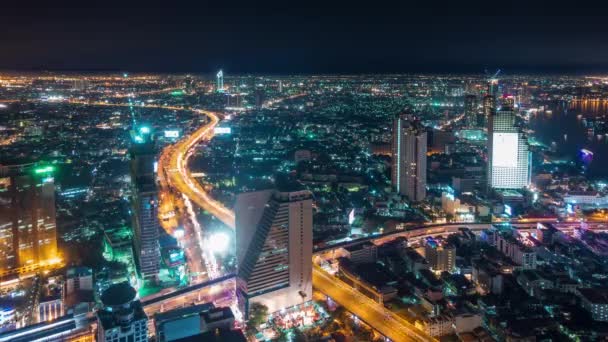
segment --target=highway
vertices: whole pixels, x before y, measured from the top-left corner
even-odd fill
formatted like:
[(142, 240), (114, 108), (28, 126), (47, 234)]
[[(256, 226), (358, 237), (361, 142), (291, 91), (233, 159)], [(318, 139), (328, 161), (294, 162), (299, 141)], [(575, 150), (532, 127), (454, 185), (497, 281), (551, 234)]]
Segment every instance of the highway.
[(164, 181), (171, 187), (186, 197), (195, 204), (207, 211), (228, 226), (234, 229), (235, 223), (234, 213), (212, 198), (208, 195), (200, 184), (191, 176), (190, 172), (187, 168), (189, 159), (194, 151), (194, 147), (200, 143), (211, 139), (214, 134), (214, 128), (219, 123), (219, 118), (217, 114), (213, 112), (195, 109), (194, 112), (205, 115), (209, 118), (210, 122), (201, 127), (191, 134), (173, 145), (168, 147), (162, 154), (159, 160), (159, 169), (164, 170), (164, 175), (167, 179), (161, 179), (161, 186)]
[(396, 342), (401, 341), (437, 341), (432, 337), (418, 329), (413, 325), (386, 308), (382, 305), (365, 296), (337, 278), (328, 274), (315, 264), (313, 268), (313, 283), (316, 289), (332, 298), (336, 302), (343, 306), (347, 310), (391, 340)]

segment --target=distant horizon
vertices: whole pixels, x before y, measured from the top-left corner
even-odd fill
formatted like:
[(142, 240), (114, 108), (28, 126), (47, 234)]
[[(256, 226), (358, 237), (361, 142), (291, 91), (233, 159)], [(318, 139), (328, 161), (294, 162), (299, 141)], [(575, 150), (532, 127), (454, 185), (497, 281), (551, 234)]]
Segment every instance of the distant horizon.
[(232, 70), (228, 68), (221, 68), (202, 70), (176, 70), (113, 68), (45, 68), (41, 67), (31, 68), (20, 68), (0, 67), (0, 74), (8, 74), (12, 73), (25, 74), (57, 73), (74, 74), (120, 74), (124, 73), (133, 74), (185, 75), (214, 76), (218, 70), (223, 70), (227, 79), (233, 76), (358, 76), (404, 76), (427, 75), (462, 76), (477, 76), (484, 78), (486, 70), (493, 72), (500, 69), (501, 73), (499, 78), (507, 78), (511, 76), (576, 76), (581, 77), (608, 76), (608, 66), (602, 67), (598, 66), (578, 67), (572, 67), (540, 67), (514, 68), (504, 67), (482, 68), (477, 69), (471, 68), (449, 71), (453, 69), (445, 67), (435, 69), (429, 68), (415, 70), (375, 71), (364, 70), (358, 71), (323, 71), (305, 70), (288, 72), (278, 71), (258, 71)]

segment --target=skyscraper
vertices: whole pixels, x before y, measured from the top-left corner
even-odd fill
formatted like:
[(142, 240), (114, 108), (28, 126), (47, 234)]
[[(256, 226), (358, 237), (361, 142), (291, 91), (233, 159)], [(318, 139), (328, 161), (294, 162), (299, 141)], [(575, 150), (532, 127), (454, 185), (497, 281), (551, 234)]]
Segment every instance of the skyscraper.
[(309, 191), (283, 187), (280, 191), (270, 190), (240, 194), (237, 198), (235, 209), (236, 219), (236, 239), (238, 268), (237, 293), (242, 311), (247, 314), (251, 303), (256, 302), (267, 306), (270, 313), (309, 301), (312, 297), (312, 195)]
[(490, 94), (486, 94), (483, 99), (483, 115), (481, 115), (478, 119), (478, 125), (483, 127), (483, 126), (487, 125), (490, 116), (492, 116), (495, 111), (496, 107), (496, 100), (494, 95)]
[(529, 185), (531, 173), (530, 168), (531, 166), (529, 148), (527, 138), (516, 125), (515, 118), (515, 112), (512, 99), (506, 98), (502, 100), (501, 108), (489, 116), (488, 125), (488, 184), (491, 189), (521, 189)]
[(113, 285), (103, 292), (101, 296), (101, 301), (104, 307), (97, 311), (98, 332), (97, 341), (102, 342), (119, 342), (123, 341), (142, 342), (148, 341), (148, 319), (142, 307), (141, 303), (137, 298), (137, 292), (126, 282)]
[(217, 92), (224, 92), (224, 77), (223, 72), (224, 71), (220, 70), (219, 71), (216, 75), (216, 82)]
[(130, 150), (131, 164), (132, 200), (132, 223), (134, 235), (134, 242), (135, 254), (139, 271), (145, 280), (157, 280), (160, 264), (160, 258), (158, 208), (156, 177), (155, 147), (150, 130), (146, 127), (141, 127), (138, 132), (132, 132), (134, 142)]
[(477, 109), (477, 96), (470, 94), (465, 96), (464, 103), (464, 115), (465, 121), (468, 127), (474, 127), (478, 126)]
[(393, 125), (392, 160), (392, 185), (399, 194), (407, 196), (410, 201), (422, 201), (426, 196), (426, 181), (427, 133), (422, 124), (411, 115), (407, 114), (400, 114), (394, 121)]
[(29, 268), (33, 268), (58, 261), (56, 230), (54, 183), (53, 175), (54, 167), (34, 164), (23, 164), (10, 166), (0, 166), (0, 273), (25, 271)]

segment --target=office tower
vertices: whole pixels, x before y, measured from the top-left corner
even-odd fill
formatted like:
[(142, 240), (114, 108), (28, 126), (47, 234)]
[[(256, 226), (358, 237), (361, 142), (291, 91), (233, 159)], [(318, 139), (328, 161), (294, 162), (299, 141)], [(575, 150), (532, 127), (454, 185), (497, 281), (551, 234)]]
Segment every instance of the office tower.
[(265, 94), (263, 89), (259, 88), (261, 89), (256, 89), (254, 94), (255, 96), (255, 107), (256, 109), (260, 109), (263, 107), (264, 103)]
[(104, 307), (97, 311), (98, 334), (97, 339), (98, 342), (142, 341), (148, 341), (148, 319), (139, 300), (137, 298), (136, 291), (127, 282), (113, 285), (104, 291), (101, 296), (101, 301)]
[(224, 77), (223, 72), (221, 69), (216, 75), (216, 82), (217, 92), (224, 92)]
[(490, 116), (492, 116), (495, 111), (496, 104), (496, 100), (494, 95), (490, 94), (486, 94), (483, 99), (483, 113), (482, 115), (478, 117), (478, 125), (480, 126), (486, 126)]
[(444, 271), (451, 272), (455, 269), (456, 251), (456, 247), (442, 239), (437, 239), (430, 237), (426, 239), (425, 250), (425, 257), (431, 269), (435, 271)]
[(405, 114), (400, 114), (394, 121), (393, 125), (392, 164), (392, 185), (399, 194), (407, 196), (409, 200), (415, 202), (424, 200), (426, 196), (426, 175), (427, 141), (427, 133), (422, 124), (411, 115)]
[(505, 98), (502, 102), (501, 107), (489, 117), (488, 126), (488, 184), (491, 189), (521, 189), (529, 186), (531, 173), (530, 168), (531, 166), (529, 148), (527, 138), (515, 124), (515, 113), (512, 100)]
[(467, 127), (474, 127), (478, 126), (477, 109), (477, 96), (469, 94), (465, 96), (464, 103), (464, 116)]
[(156, 181), (156, 175), (155, 148), (150, 129), (142, 126), (137, 133), (132, 132), (134, 142), (130, 150), (131, 164), (132, 200), (132, 221), (133, 227), (135, 256), (139, 270), (143, 279), (156, 281), (160, 266), (160, 258), (158, 208), (158, 203)]
[(17, 273), (33, 270), (40, 266), (59, 262), (57, 249), (54, 183), (53, 175), (54, 167), (35, 164), (22, 164), (9, 166), (0, 166), (0, 274)]
[(257, 302), (267, 306), (270, 313), (300, 304), (312, 299), (312, 194), (306, 190), (300, 190), (293, 185), (278, 187), (282, 190), (271, 190), (239, 194), (235, 207), (236, 221), (236, 239), (238, 268), (237, 293), (241, 310), (247, 315), (251, 303)]

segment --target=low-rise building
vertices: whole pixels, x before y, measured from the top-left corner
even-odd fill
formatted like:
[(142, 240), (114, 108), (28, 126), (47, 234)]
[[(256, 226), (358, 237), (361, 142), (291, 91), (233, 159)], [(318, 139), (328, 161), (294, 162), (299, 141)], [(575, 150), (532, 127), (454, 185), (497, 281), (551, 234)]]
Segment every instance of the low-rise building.
[(352, 263), (358, 264), (365, 263), (372, 263), (376, 261), (378, 253), (377, 252), (377, 246), (369, 241), (365, 243), (359, 244), (345, 248), (348, 254), (348, 257)]
[(433, 337), (438, 337), (448, 335), (454, 332), (453, 324), (454, 326), (454, 318), (450, 315), (439, 315), (441, 316), (431, 317), (420, 319), (415, 321), (415, 326), (425, 332), (429, 335)]

